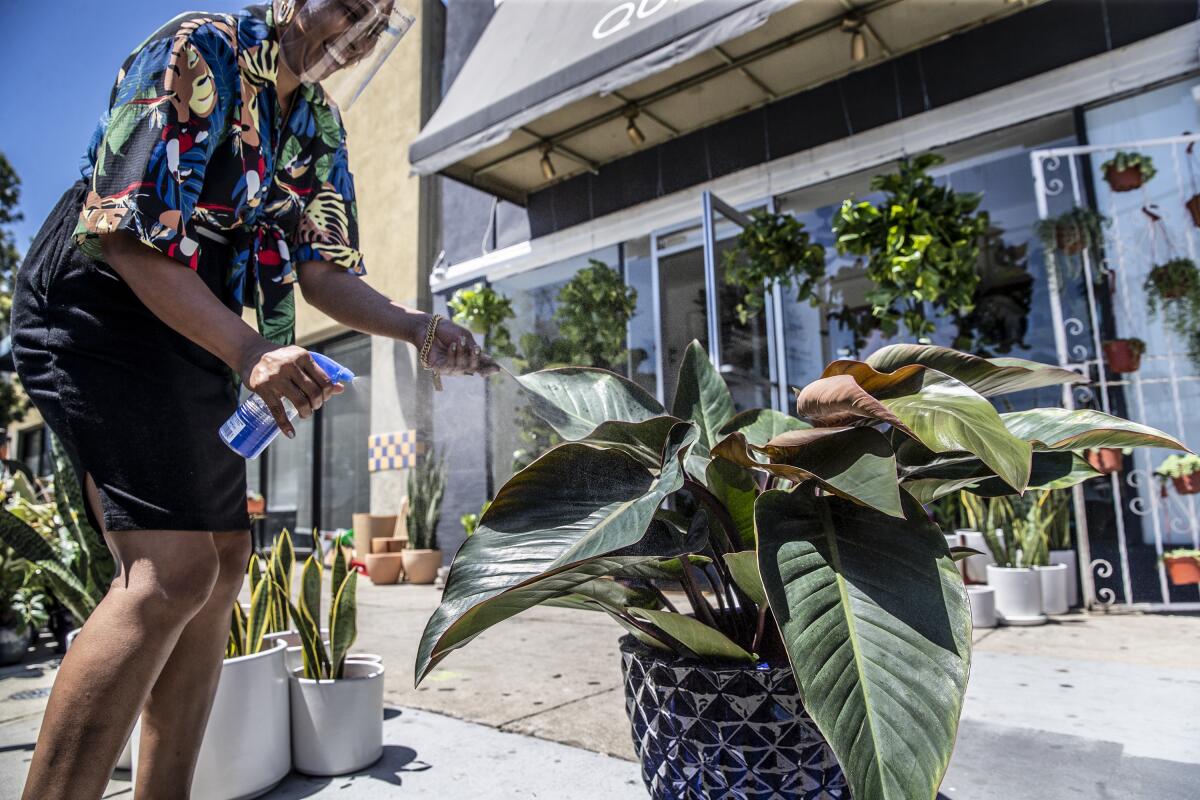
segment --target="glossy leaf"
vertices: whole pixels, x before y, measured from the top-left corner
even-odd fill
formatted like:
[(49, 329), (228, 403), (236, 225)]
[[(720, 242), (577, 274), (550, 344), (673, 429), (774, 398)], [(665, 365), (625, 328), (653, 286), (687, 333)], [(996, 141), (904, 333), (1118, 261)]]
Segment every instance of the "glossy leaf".
[(251, 654), (260, 652), (264, 635), (270, 622), (271, 604), (270, 579), (261, 581), (251, 597), (250, 608), (247, 620), (247, 626), (245, 646), (245, 654)]
[(1087, 409), (1071, 410), (1060, 408), (1040, 408), (1000, 415), (1004, 424), (1013, 435), (1030, 442), (1039, 450), (1079, 450), (1095, 448), (1156, 447), (1190, 451), (1182, 442), (1159, 430), (1098, 411)]
[(706, 480), (708, 489), (719, 500), (729, 513), (736, 527), (738, 538), (743, 547), (754, 548), (753, 510), (755, 501), (759, 493), (759, 487), (753, 475), (746, 469), (724, 458), (713, 458), (706, 467)]
[[(895, 516), (902, 516), (894, 456), (884, 435), (871, 428), (815, 428), (784, 433), (763, 448), (750, 445), (741, 434), (733, 433), (720, 443), (714, 452), (718, 456), (745, 467), (760, 469), (778, 477), (798, 483), (810, 479), (816, 480), (823, 488)], [(765, 463), (753, 455), (757, 452), (771, 459)]]
[(346, 656), (357, 637), (357, 614), (356, 591), (358, 574), (357, 570), (350, 570), (340, 587), (333, 587), (335, 593), (331, 602), (332, 612), (330, 627), (330, 663), (331, 677), (335, 679), (343, 678)]
[(661, 404), (640, 386), (614, 373), (594, 368), (567, 367), (539, 371), (515, 378), (530, 399), (533, 410), (567, 440), (583, 439), (605, 421), (641, 422), (665, 414)]
[[(1016, 490), (994, 475), (993, 471), (980, 459), (968, 454), (957, 453), (934, 456), (928, 463), (901, 469), (903, 485), (919, 502), (927, 503), (963, 489), (985, 496), (997, 496), (1015, 494)], [(1045, 489), (1068, 488), (1100, 474), (1081, 457), (1069, 451), (1035, 451), (1032, 456), (1032, 467), (1027, 489)], [(906, 448), (896, 454), (912, 455), (912, 448)]]
[(650, 524), (661, 501), (684, 484), (679, 454), (696, 439), (695, 426), (680, 424), (666, 447), (657, 476), (623, 451), (599, 449), (583, 443), (568, 443), (552, 449), (516, 475), (500, 490), (488, 511), (455, 557), (441, 604), (430, 619), (420, 642), (415, 674), (418, 681), (447, 654), (492, 625), (552, 597), (564, 595), (592, 579), (608, 574), (611, 568), (678, 556), (685, 538), (664, 524)]
[(968, 675), (971, 623), (966, 591), (940, 531), (926, 518), (924, 510), (911, 499), (905, 501), (906, 520), (897, 520), (838, 498), (816, 497), (802, 488), (793, 492), (771, 491), (761, 497), (756, 510), (760, 572), (806, 707), (841, 762), (854, 800), (903, 800), (935, 797), (952, 751)]
[(681, 363), (671, 413), (681, 419), (689, 420), (696, 424), (699, 432), (698, 438), (687, 459), (688, 472), (700, 481), (705, 480), (705, 472), (712, 448), (720, 439), (720, 430), (732, 419), (734, 412), (732, 397), (727, 386), (698, 342), (694, 340), (688, 345)]
[(731, 433), (738, 432), (743, 434), (749, 443), (762, 446), (780, 434), (790, 431), (811, 428), (810, 424), (793, 416), (771, 409), (752, 409), (737, 414), (724, 425), (719, 432), (718, 441)]
[(724, 559), (734, 580), (738, 586), (753, 602), (761, 607), (767, 603), (766, 594), (759, 571), (757, 553), (751, 550), (723, 555)]
[(663, 449), (672, 434), (672, 430), (678, 425), (690, 425), (670, 416), (658, 416), (639, 422), (611, 421), (603, 423), (581, 441), (590, 444), (620, 450), (629, 454), (649, 469), (656, 472), (661, 466)]
[(606, 577), (592, 580), (577, 586), (571, 594), (546, 600), (542, 605), (589, 610), (622, 612), (628, 608), (645, 608), (656, 609), (662, 605), (658, 595), (645, 589), (627, 586), (615, 580)]
[(990, 397), (1018, 391), (1086, 381), (1082, 375), (1062, 368), (1017, 358), (986, 359), (951, 349), (934, 346), (907, 344), (896, 344), (881, 348), (866, 359), (866, 363), (880, 372), (890, 373), (908, 365), (919, 364), (936, 370), (962, 382), (984, 397)]
[(915, 436), (901, 420), (877, 399), (869, 394), (849, 375), (834, 375), (816, 380), (798, 391), (796, 402), (797, 415), (810, 420), (816, 427), (839, 427), (866, 422), (877, 422), (886, 423), (910, 435)]
[(720, 632), (689, 616), (668, 611), (637, 608), (633, 608), (628, 611), (633, 617), (650, 623), (660, 630), (680, 643), (701, 658), (722, 661), (755, 662), (755, 657)]

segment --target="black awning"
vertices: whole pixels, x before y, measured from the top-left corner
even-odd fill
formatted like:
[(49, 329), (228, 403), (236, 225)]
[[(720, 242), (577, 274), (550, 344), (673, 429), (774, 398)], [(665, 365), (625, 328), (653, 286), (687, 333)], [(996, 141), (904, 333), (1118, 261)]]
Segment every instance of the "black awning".
[(798, 0), (505, 0), (498, 9), (436, 112), (409, 149), (410, 162), (418, 175), (437, 172), (508, 138), (513, 131), (577, 100), (611, 93), (760, 26), (774, 12)]

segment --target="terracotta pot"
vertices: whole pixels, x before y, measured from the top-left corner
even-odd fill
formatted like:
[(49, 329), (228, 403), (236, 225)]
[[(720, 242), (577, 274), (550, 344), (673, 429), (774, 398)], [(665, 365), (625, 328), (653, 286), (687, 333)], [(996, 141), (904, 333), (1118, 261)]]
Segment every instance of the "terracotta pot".
[(1200, 493), (1200, 472), (1195, 472), (1182, 476), (1173, 478), (1173, 482), (1177, 493), (1181, 495), (1188, 495)]
[(1121, 471), (1123, 464), (1123, 454), (1121, 450), (1116, 448), (1100, 448), (1087, 451), (1086, 459), (1091, 466), (1101, 473), (1107, 475)]
[(1135, 190), (1143, 185), (1144, 179), (1140, 168), (1135, 166), (1120, 170), (1110, 167), (1105, 172), (1105, 179), (1114, 192), (1126, 192)]
[(404, 563), (402, 553), (373, 553), (366, 556), (366, 563), (368, 576), (375, 585), (387, 585), (394, 584), (399, 581)]
[(371, 541), (372, 553), (398, 553), (405, 549), (407, 543), (406, 539), (395, 537), (379, 537)]
[(1193, 223), (1196, 227), (1200, 227), (1200, 194), (1192, 196), (1186, 203), (1186, 207), (1192, 219)]
[(1104, 357), (1107, 365), (1115, 373), (1129, 373), (1137, 371), (1140, 367), (1141, 353), (1134, 349), (1130, 341), (1125, 338), (1103, 342)]
[(247, 498), (247, 512), (251, 515), (261, 515), (265, 514), (265, 497), (261, 497), (256, 499), (252, 498)]
[(442, 564), (442, 554), (441, 550), (413, 549), (405, 549), (400, 554), (403, 560), (405, 574), (410, 583), (417, 584), (430, 584), (434, 582), (438, 569)]
[(1164, 558), (1164, 564), (1172, 585), (1183, 585), (1200, 584), (1200, 560), (1193, 557), (1184, 557), (1182, 558)]
[(354, 549), (356, 554), (360, 559), (372, 552), (370, 544), (371, 540), (375, 538), (392, 536), (397, 520), (396, 515), (375, 515), (364, 513), (354, 513), (352, 520), (354, 535)]

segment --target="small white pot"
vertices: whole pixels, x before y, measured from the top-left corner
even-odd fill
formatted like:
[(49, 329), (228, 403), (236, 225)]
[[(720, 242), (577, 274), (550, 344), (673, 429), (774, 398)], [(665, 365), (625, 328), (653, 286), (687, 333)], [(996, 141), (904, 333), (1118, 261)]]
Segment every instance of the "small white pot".
[(301, 670), (293, 671), (290, 683), (291, 698), (292, 756), (295, 769), (304, 774), (326, 776), (350, 774), (373, 764), (382, 754), (384, 667), (379, 662), (346, 660), (345, 678), (338, 680), (315, 680), (303, 678)]
[(1042, 609), (1041, 577), (1033, 568), (1006, 568), (991, 564), (987, 568), (988, 585), (995, 590), (995, 606), (1000, 621), (1008, 625), (1039, 625), (1046, 623), (1046, 617)]
[(1068, 567), (1064, 564), (1053, 564), (1055, 565), (1033, 567), (1040, 577), (1042, 596), (1042, 607), (1043, 613), (1052, 615), (1063, 614), (1068, 611), (1068, 592), (1067, 587)]
[[(275, 646), (256, 654), (225, 660), (198, 759), (191, 790), (191, 800), (239, 800), (260, 796), (274, 787), (289, 773), (291, 766), (288, 679), (284, 664), (287, 647), (285, 642), (276, 642)], [(139, 758), (140, 722), (134, 733), (134, 770)]]
[(1050, 550), (1048, 560), (1051, 565), (1062, 564), (1067, 565), (1067, 599), (1068, 607), (1075, 607), (1080, 604), (1079, 595), (1078, 560), (1076, 550), (1072, 549), (1064, 550)]
[[(133, 756), (132, 743), (134, 736), (132, 733), (130, 737), (126, 742), (119, 756), (115, 766), (116, 769), (128, 770), (132, 770), (132, 760)], [(69, 631), (65, 637), (66, 649), (69, 650), (82, 629), (81, 627)]]
[(995, 563), (982, 533), (968, 529), (958, 529), (953, 536), (956, 540), (955, 546), (964, 546), (979, 551), (981, 555), (971, 556), (962, 562), (965, 566), (967, 580), (977, 583), (986, 583), (988, 579), (987, 565)]
[(973, 625), (974, 628), (994, 628), (997, 623), (997, 618), (995, 600), (995, 588), (988, 586), (972, 586), (966, 587), (970, 605)]
[[(287, 646), (285, 658), (285, 669), (288, 675), (294, 670), (303, 666), (302, 643), (298, 632), (293, 630), (289, 631), (265, 634), (263, 640), (283, 640)], [(329, 644), (329, 628), (321, 628), (323, 644), (328, 648)]]

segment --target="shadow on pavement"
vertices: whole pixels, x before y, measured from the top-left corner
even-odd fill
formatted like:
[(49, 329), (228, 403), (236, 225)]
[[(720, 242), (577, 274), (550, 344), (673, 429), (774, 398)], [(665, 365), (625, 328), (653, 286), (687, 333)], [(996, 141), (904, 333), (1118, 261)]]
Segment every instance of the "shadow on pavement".
[(368, 768), (354, 774), (331, 777), (306, 776), (294, 772), (284, 779), (282, 783), (265, 797), (281, 800), (297, 800), (315, 795), (334, 784), (358, 783), (367, 779), (399, 787), (403, 785), (403, 773), (424, 772), (432, 767), (427, 763), (417, 760), (417, 752), (410, 747), (395, 745), (384, 745), (382, 757)]

